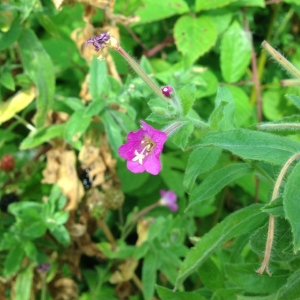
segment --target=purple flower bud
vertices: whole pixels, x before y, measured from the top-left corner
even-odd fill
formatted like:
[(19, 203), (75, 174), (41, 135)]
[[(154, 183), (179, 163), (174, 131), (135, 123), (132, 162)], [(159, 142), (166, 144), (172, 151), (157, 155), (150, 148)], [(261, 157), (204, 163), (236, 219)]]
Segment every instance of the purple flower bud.
[(40, 264), (37, 268), (37, 270), (41, 273), (46, 273), (49, 269), (50, 268), (50, 264), (48, 263), (44, 263)]
[(105, 43), (110, 40), (110, 34), (108, 33), (103, 33), (98, 36), (95, 36), (92, 40), (91, 38), (86, 41), (85, 45), (91, 44), (95, 47), (95, 51), (98, 51), (105, 47)]
[(170, 210), (174, 212), (178, 210), (178, 206), (176, 202), (177, 200), (177, 195), (171, 190), (167, 191), (163, 190), (160, 190), (160, 194), (162, 198), (159, 201), (159, 203), (163, 206), (167, 206)]
[(175, 90), (170, 86), (165, 86), (161, 88), (162, 93), (167, 97), (170, 98), (170, 94)]

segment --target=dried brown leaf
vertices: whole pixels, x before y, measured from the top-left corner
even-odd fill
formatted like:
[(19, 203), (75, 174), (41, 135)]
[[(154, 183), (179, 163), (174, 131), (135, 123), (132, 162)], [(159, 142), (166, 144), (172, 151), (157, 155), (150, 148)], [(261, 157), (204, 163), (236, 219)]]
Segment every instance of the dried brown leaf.
[(147, 240), (148, 236), (149, 228), (151, 224), (155, 220), (152, 218), (150, 219), (142, 219), (138, 221), (137, 225), (137, 229), (138, 239), (136, 243), (137, 246), (139, 246), (144, 242)]
[(134, 273), (138, 265), (138, 260), (137, 260), (133, 258), (128, 258), (130, 259), (124, 260), (126, 261), (119, 265), (118, 270), (114, 272), (110, 278), (109, 282), (112, 284), (116, 284), (122, 282), (129, 281), (134, 275)]

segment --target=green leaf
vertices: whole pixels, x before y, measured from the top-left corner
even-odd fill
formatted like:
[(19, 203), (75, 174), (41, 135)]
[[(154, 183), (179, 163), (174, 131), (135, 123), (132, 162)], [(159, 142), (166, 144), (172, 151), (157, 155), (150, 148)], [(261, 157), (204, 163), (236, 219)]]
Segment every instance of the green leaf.
[(110, 145), (115, 152), (116, 153), (118, 153), (118, 149), (122, 143), (123, 139), (122, 135), (121, 134), (120, 126), (116, 123), (110, 111), (106, 110), (101, 114), (101, 118), (104, 123), (106, 133), (107, 133), (108, 138)]
[(148, 103), (147, 103), (152, 112), (161, 118), (169, 118), (171, 117), (169, 113), (168, 103), (164, 101), (160, 98), (156, 98), (149, 100)]
[(4, 66), (0, 68), (0, 83), (5, 87), (10, 90), (14, 91), (15, 89), (15, 84), (14, 79), (12, 75), (11, 71), (8, 67)]
[(99, 114), (106, 105), (106, 102), (103, 94), (108, 84), (107, 71), (106, 62), (101, 62), (94, 56), (91, 64), (90, 73), (90, 83), (89, 81), (90, 92), (92, 96), (92, 101), (87, 108), (83, 116), (90, 117)]
[(287, 96), (285, 97), (292, 101), (295, 106), (299, 109), (300, 109), (300, 97), (295, 95), (289, 94), (288, 94), (284, 96)]
[(51, 36), (55, 38), (59, 38), (59, 33), (58, 29), (57, 24), (54, 23), (50, 18), (50, 17), (45, 14), (40, 13), (36, 13), (35, 15), (38, 21), (41, 25)]
[(5, 259), (4, 264), (4, 273), (5, 277), (8, 277), (15, 274), (19, 270), (20, 266), (25, 254), (23, 249), (19, 244), (18, 246), (11, 249), (10, 250)]
[(199, 266), (205, 261), (216, 248), (222, 245), (226, 241), (239, 235), (253, 231), (266, 222), (267, 215), (260, 212), (261, 205), (257, 204), (254, 204), (231, 214), (220, 223), (214, 227), (200, 239), (196, 246), (191, 249), (186, 256), (183, 262), (178, 275), (176, 283), (176, 290), (187, 277), (187, 276), (196, 271)]
[(37, 263), (37, 249), (34, 243), (30, 241), (26, 241), (26, 243), (24, 243), (24, 250), (26, 254), (32, 261)]
[(233, 100), (231, 92), (225, 87), (219, 87), (215, 101), (215, 108), (211, 115), (209, 119), (210, 129), (214, 131), (220, 130), (221, 131), (225, 131), (230, 130), (234, 128), (234, 100)]
[(278, 295), (276, 299), (279, 300), (284, 300), (288, 299), (291, 300), (295, 300), (299, 299), (300, 291), (300, 272), (299, 270), (295, 272), (288, 278), (288, 279), (286, 284), (278, 291)]
[(199, 174), (209, 171), (210, 169), (214, 167), (220, 156), (222, 151), (220, 148), (214, 148), (208, 147), (206, 148), (193, 150), (189, 158), (184, 177), (183, 185), (189, 193), (194, 185), (196, 179)]
[(188, 57), (190, 64), (196, 60), (201, 56), (208, 51), (215, 45), (217, 38), (217, 32), (215, 26), (213, 22), (210, 18), (206, 16), (201, 16), (196, 18), (186, 15), (179, 18), (176, 23), (174, 27), (174, 32), (175, 42), (178, 49), (183, 55)]
[(213, 291), (215, 291), (224, 287), (224, 276), (219, 268), (213, 260), (209, 258), (199, 267), (199, 271), (198, 271), (201, 281), (204, 285), (204, 286)]
[(167, 0), (163, 1), (157, 0), (143, 0), (141, 6), (135, 11), (135, 15), (140, 17), (140, 21), (137, 23), (146, 23), (168, 18), (169, 17), (178, 14), (182, 14), (188, 12), (189, 8), (187, 4), (184, 0)]
[(192, 107), (195, 101), (195, 98), (196, 88), (194, 83), (192, 83), (185, 86), (177, 92), (180, 98), (184, 116), (186, 116)]
[(161, 286), (159, 286), (157, 284), (156, 289), (161, 300), (205, 300), (206, 298), (202, 296), (198, 293), (194, 292), (175, 292), (171, 290)]
[(221, 63), (221, 69), (223, 77), (227, 82), (236, 82), (245, 74), (246, 70), (249, 65), (251, 58), (251, 47), (249, 39), (247, 34), (243, 28), (235, 21), (227, 30), (224, 35), (222, 39), (221, 46), (221, 57), (220, 55)]
[(19, 39), (19, 43), (23, 65), (27, 74), (28, 74), (31, 79), (37, 86), (38, 90), (37, 105), (36, 124), (37, 128), (42, 127), (45, 123), (47, 118), (47, 114), (52, 107), (55, 89), (55, 83), (54, 68), (51, 60), (49, 56), (43, 47), (33, 31), (29, 29), (23, 29), (23, 30)]
[(145, 300), (151, 300), (153, 296), (155, 288), (155, 284), (157, 275), (157, 271), (159, 262), (159, 257), (157, 253), (156, 254), (153, 250), (149, 250), (144, 258), (144, 260), (142, 270), (143, 295)]
[(283, 206), (283, 201), (282, 197), (280, 197), (276, 199), (271, 201), (265, 205), (262, 209), (263, 212), (274, 215), (282, 217), (285, 217)]
[(201, 141), (194, 144), (197, 147), (209, 147), (214, 146), (222, 148), (229, 151), (238, 156), (244, 159), (258, 160), (270, 163), (276, 165), (282, 165), (294, 154), (300, 151), (300, 143), (286, 138), (277, 136), (269, 133), (255, 131), (244, 129), (237, 129), (232, 131), (222, 132), (212, 132), (207, 134)]
[(29, 225), (26, 226), (26, 228), (24, 228), (22, 233), (23, 233), (24, 236), (30, 239), (34, 239), (42, 236), (45, 234), (47, 229), (44, 223), (42, 220), (38, 220), (33, 222)]
[(65, 129), (65, 124), (56, 124), (46, 127), (42, 128), (32, 132), (24, 139), (23, 140), (20, 146), (20, 149), (23, 150), (33, 148), (45, 142), (49, 142), (52, 139), (58, 137), (63, 137), (64, 127)]
[(228, 88), (232, 95), (234, 103), (235, 110), (234, 113), (234, 123), (238, 128), (242, 125), (248, 125), (248, 121), (251, 117), (253, 115), (254, 109), (252, 105), (251, 105), (249, 101), (249, 97), (242, 88), (235, 86), (226, 86), (226, 88)]
[(67, 211), (60, 211), (56, 212), (53, 216), (53, 220), (54, 220), (56, 224), (61, 225), (65, 224), (68, 220), (69, 216), (69, 212)]
[(299, 216), (300, 212), (299, 200), (300, 196), (300, 190), (298, 185), (300, 176), (300, 163), (298, 163), (293, 169), (291, 173), (288, 178), (287, 182), (285, 186), (283, 197), (283, 203), (285, 214), (287, 219), (291, 225), (293, 236), (294, 251), (296, 252), (300, 250), (300, 220)]
[(257, 275), (254, 271), (258, 264), (247, 263), (249, 264), (226, 264), (225, 268), (226, 274), (229, 278), (236, 286), (241, 288), (247, 292), (256, 294), (260, 295), (261, 294), (266, 294), (275, 293), (279, 288), (285, 284), (288, 275), (288, 271), (274, 272), (270, 277), (267, 273), (260, 276)]
[(237, 179), (243, 176), (252, 172), (253, 170), (248, 164), (244, 163), (236, 163), (238, 164), (233, 164), (222, 168), (215, 171), (205, 178), (202, 183), (193, 190), (190, 196), (190, 200), (189, 204), (186, 209), (187, 210), (197, 204), (201, 205), (200, 203), (205, 200), (213, 197), (221, 191), (224, 187), (232, 182)]
[(177, 130), (172, 138), (173, 143), (177, 146), (183, 150), (184, 150), (188, 142), (189, 137), (190, 137), (193, 132), (194, 128), (194, 124), (191, 122), (187, 122)]
[[(221, 289), (215, 292), (211, 300), (236, 300), (237, 294), (238, 292), (242, 292), (242, 290), (238, 288), (228, 288), (224, 289)], [(261, 299), (255, 299), (258, 300), (263, 300)]]
[(236, 0), (204, 0), (206, 1), (200, 0), (196, 0), (196, 4), (195, 6), (196, 12), (200, 11), (201, 10), (209, 10), (214, 9), (216, 8), (225, 6), (233, 2), (238, 1)]
[(32, 285), (34, 272), (33, 271), (33, 267), (29, 266), (28, 265), (18, 276), (16, 282), (14, 296), (14, 300), (30, 300), (31, 298), (31, 287)]
[(53, 236), (54, 236), (56, 240), (64, 246), (68, 246), (69, 245), (71, 240), (70, 237), (69, 233), (66, 228), (62, 225), (58, 225), (51, 228), (49, 228), (49, 230)]
[(247, 6), (253, 7), (251, 6), (263, 7), (263, 8), (265, 7), (265, 3), (264, 0), (239, 0), (234, 2), (233, 2), (232, 6), (244, 6), (249, 7)]
[[(300, 256), (299, 254), (295, 255), (293, 251), (292, 236), (291, 227), (288, 221), (280, 217), (275, 217), (275, 228), (276, 228), (272, 247), (271, 258), (271, 262), (286, 262)], [(268, 223), (260, 228), (251, 236), (250, 243), (251, 248), (253, 251), (261, 256), (263, 256), (265, 252), (267, 232), (268, 232)]]
[(0, 43), (0, 51), (2, 51), (8, 48), (18, 39), (21, 32), (21, 27), (20, 20), (17, 18), (15, 18), (11, 24), (10, 29), (1, 36)]
[(81, 109), (73, 113), (69, 120), (68, 121), (65, 125), (64, 130), (64, 138), (71, 144), (75, 146), (75, 147), (79, 149), (81, 147), (81, 143), (79, 139), (89, 126), (91, 120), (91, 116), (85, 115), (85, 109)]

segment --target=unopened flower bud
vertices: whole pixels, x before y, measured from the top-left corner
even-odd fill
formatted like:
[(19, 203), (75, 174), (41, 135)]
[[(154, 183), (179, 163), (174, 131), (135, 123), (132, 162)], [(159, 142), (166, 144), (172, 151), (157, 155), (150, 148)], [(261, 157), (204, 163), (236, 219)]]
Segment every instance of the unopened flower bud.
[(161, 88), (161, 90), (164, 95), (165, 96), (169, 98), (170, 98), (171, 95), (170, 94), (175, 90), (170, 86), (165, 86)]

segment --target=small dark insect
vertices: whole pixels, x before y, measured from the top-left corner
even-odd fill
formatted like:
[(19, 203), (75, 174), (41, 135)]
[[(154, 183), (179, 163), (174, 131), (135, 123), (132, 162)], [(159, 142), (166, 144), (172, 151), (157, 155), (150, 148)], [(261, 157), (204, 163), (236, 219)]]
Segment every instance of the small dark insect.
[(94, 180), (90, 178), (89, 173), (90, 169), (88, 168), (84, 170), (81, 170), (81, 172), (79, 172), (79, 177), (83, 185), (85, 190), (89, 190), (91, 188), (93, 181)]

